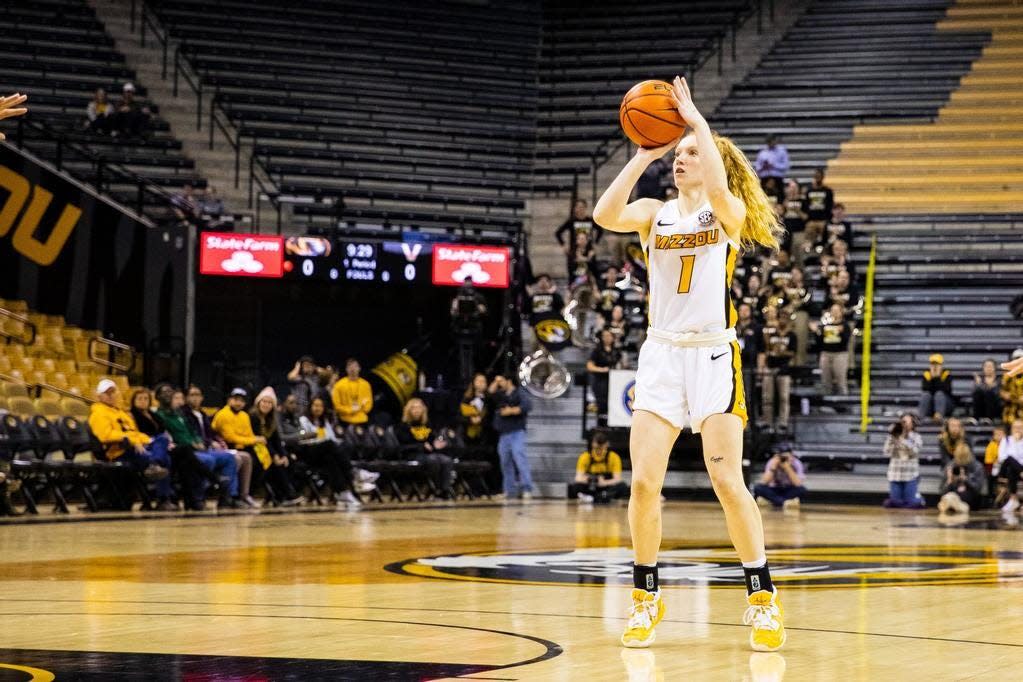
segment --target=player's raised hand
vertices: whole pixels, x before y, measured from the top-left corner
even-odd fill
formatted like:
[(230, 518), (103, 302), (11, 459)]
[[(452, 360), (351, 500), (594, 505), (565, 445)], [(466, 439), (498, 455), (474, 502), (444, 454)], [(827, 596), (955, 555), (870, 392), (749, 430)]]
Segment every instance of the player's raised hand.
[(1006, 371), (1006, 377), (1012, 377), (1023, 374), (1023, 357), (1006, 362), (1000, 364), (1001, 368)]
[(687, 83), (683, 77), (676, 76), (672, 83), (673, 89), (673, 96), (676, 102), (679, 113), (691, 129), (707, 122), (697, 108), (693, 100)]
[[(27, 108), (16, 106), (23, 103), (27, 100), (27, 96), (19, 93), (0, 98), (0, 120), (19, 116), (27, 113)], [(4, 134), (0, 132), (0, 140), (6, 139)]]
[(652, 163), (654, 161), (662, 157), (667, 153), (675, 148), (681, 138), (680, 137), (662, 146), (649, 148), (643, 147), (638, 147), (636, 154), (637, 157), (643, 158)]

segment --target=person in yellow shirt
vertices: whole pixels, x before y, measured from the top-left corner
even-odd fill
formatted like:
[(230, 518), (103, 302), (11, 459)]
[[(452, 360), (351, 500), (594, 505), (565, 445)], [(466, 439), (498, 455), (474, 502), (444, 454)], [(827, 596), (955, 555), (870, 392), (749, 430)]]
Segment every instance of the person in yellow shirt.
[[(251, 420), (248, 413), (244, 411), (248, 392), (241, 388), (236, 388), (231, 391), (225, 406), (214, 415), (211, 425), (214, 430), (226, 443), (229, 447), (240, 450), (253, 451), (257, 444), (266, 445), (266, 438), (256, 435), (253, 430)], [(263, 462), (264, 469), (269, 466), (269, 462)]]
[(177, 505), (171, 502), (172, 490), (170, 479), (171, 462), (169, 454), (169, 439), (165, 433), (152, 437), (140, 432), (132, 415), (121, 407), (121, 397), (115, 381), (104, 379), (99, 382), (96, 391), (97, 401), (91, 407), (88, 422), (92, 432), (102, 445), (107, 459), (126, 465), (143, 474), (148, 480), (156, 482), (156, 492), (160, 503), (158, 509), (166, 511), (177, 510)]
[(607, 433), (598, 430), (592, 435), (589, 450), (581, 454), (577, 461), (575, 478), (568, 488), (568, 496), (584, 503), (600, 502), (607, 503), (614, 499), (622, 499), (628, 497), (628, 487), (622, 478), (622, 464), (620, 456), (615, 452), (610, 450)]
[(346, 361), (346, 376), (340, 379), (335, 383), (331, 393), (334, 409), (340, 421), (346, 424), (365, 424), (369, 419), (369, 413), (373, 407), (372, 389), (368, 381), (360, 377), (361, 367), (357, 360), (351, 358)]

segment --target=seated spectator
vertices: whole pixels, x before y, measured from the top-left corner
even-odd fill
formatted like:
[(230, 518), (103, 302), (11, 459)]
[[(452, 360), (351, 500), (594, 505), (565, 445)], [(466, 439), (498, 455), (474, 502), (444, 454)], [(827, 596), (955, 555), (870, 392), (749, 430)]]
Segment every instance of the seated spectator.
[(949, 417), (946, 421), (938, 436), (940, 454), (942, 467), (946, 465), (953, 460), (954, 454), (962, 445), (972, 452), (964, 429), (961, 420), (955, 417)]
[(540, 274), (529, 295), (529, 325), (534, 325), (542, 320), (562, 318), (565, 303), (551, 277), (547, 274)]
[(1019, 491), (1020, 480), (1023, 475), (1023, 420), (1017, 419), (1012, 422), (1010, 434), (1003, 438), (999, 446), (998, 458), (992, 470), (998, 484), (998, 492), (996, 496), (996, 504), (1000, 504), (1002, 513), (1012, 514), (1020, 508)]
[(135, 86), (130, 82), (123, 85), (121, 98), (117, 105), (111, 125), (113, 132), (121, 136), (132, 138), (142, 138), (148, 135), (150, 125), (151, 111), (149, 107), (140, 105), (135, 99)]
[(326, 394), (325, 381), (332, 372), (332, 368), (322, 368), (318, 366), (312, 356), (307, 355), (300, 357), (286, 377), (292, 388), (291, 395), (295, 397), (299, 413), (307, 412), (312, 399)]
[(852, 337), (852, 327), (845, 319), (845, 312), (843, 307), (837, 303), (832, 305), (826, 314), (822, 316), (816, 330), (819, 338), (820, 350), (819, 358), (821, 377), (821, 389), (823, 395), (848, 395), (849, 344)]
[(185, 183), (182, 188), (181, 192), (175, 193), (171, 198), (171, 204), (176, 217), (181, 222), (187, 224), (196, 224), (199, 214), (198, 203), (194, 194), (194, 187), (189, 183)]
[(883, 502), (886, 508), (920, 508), (926, 505), (918, 490), (920, 474), (919, 455), (922, 448), (922, 438), (916, 431), (916, 420), (911, 414), (903, 414), (890, 429), (884, 445), (884, 455), (890, 459), (887, 474), (889, 485), (889, 497)]
[(830, 219), (825, 226), (820, 245), (823, 250), (827, 250), (836, 240), (841, 240), (851, 246), (853, 243), (853, 232), (851, 223), (845, 219), (845, 208), (843, 203), (835, 203), (832, 209)]
[(113, 108), (107, 99), (106, 91), (102, 88), (97, 88), (92, 99), (87, 106), (86, 113), (87, 119), (85, 123), (85, 128), (90, 132), (101, 134), (107, 134), (111, 131), (111, 127), (113, 120)]
[(953, 453), (953, 458), (945, 465), (943, 486), (941, 490), (941, 496), (938, 506), (939, 513), (967, 513), (972, 509), (978, 509), (982, 500), (985, 475), (984, 467), (975, 459), (966, 442), (958, 443)]
[(577, 199), (573, 205), (572, 215), (555, 231), (555, 237), (566, 257), (570, 257), (578, 234), (584, 234), (591, 238), (594, 244), (601, 240), (603, 234), (601, 228), (594, 222), (589, 214), (587, 201), (583, 199)]
[(607, 421), (609, 374), (610, 370), (617, 368), (621, 360), (621, 352), (616, 348), (614, 334), (610, 329), (606, 328), (599, 333), (599, 342), (594, 348), (586, 364), (591, 389), (597, 406), (598, 426), (606, 426)]
[(213, 229), (220, 228), (225, 221), (225, 208), (223, 202), (214, 186), (210, 185), (206, 187), (201, 199), (198, 202), (198, 212), (200, 216), (206, 224), (207, 229)]
[(368, 381), (360, 377), (361, 367), (358, 361), (352, 357), (346, 361), (345, 368), (346, 375), (334, 383), (331, 393), (333, 407), (338, 418), (344, 425), (357, 424), (366, 424), (369, 420), (369, 414), (373, 408), (373, 399), (371, 386)]
[(267, 386), (257, 395), (252, 408), (249, 413), (251, 432), (262, 438), (272, 463), (267, 472), (266, 482), (271, 498), (283, 506), (297, 506), (305, 503), (305, 498), (299, 495), (294, 487), (290, 473), (292, 458), (283, 445), (277, 415), (277, 398), (273, 389)]
[(138, 430), (147, 435), (152, 437), (164, 432), (165, 428), (159, 418), (152, 410), (152, 394), (146, 387), (134, 391), (131, 396), (130, 405), (130, 412), (135, 421)]
[(428, 473), (441, 499), (451, 499), (453, 495), (452, 487), (453, 479), (453, 459), (444, 453), (452, 444), (450, 438), (441, 431), (436, 429), (430, 424), (428, 410), (424, 402), (418, 398), (412, 398), (405, 405), (401, 421), (395, 428), (395, 434), (405, 453), (411, 460), (420, 462)]
[[(797, 342), (795, 335), (791, 329), (791, 322), (788, 318), (780, 316), (774, 306), (766, 308), (765, 320), (762, 330), (765, 353), (765, 364), (761, 374), (762, 404), (762, 423), (765, 427), (783, 431), (789, 429), (792, 376), (791, 364), (794, 356)], [(774, 413), (777, 405), (777, 421)]]
[(798, 509), (802, 497), (806, 495), (804, 466), (795, 454), (790, 443), (779, 443), (772, 447), (772, 456), (767, 462), (760, 482), (754, 486), (753, 493), (761, 507), (769, 504), (775, 508)]
[(1003, 410), (1001, 395), (1002, 384), (997, 374), (996, 362), (992, 359), (986, 359), (982, 365), (982, 373), (974, 375), (974, 389), (972, 397), (973, 416), (976, 420), (989, 423), (1002, 418)]
[(575, 286), (580, 282), (596, 276), (596, 258), (594, 246), (589, 234), (581, 232), (577, 232), (568, 256), (568, 278), (571, 286)]
[(607, 503), (615, 499), (627, 499), (629, 492), (628, 486), (622, 479), (622, 460), (616, 452), (610, 450), (607, 433), (596, 429), (591, 439), (589, 449), (580, 455), (577, 461), (574, 481), (568, 487), (568, 497), (584, 503)]
[(931, 417), (935, 421), (940, 421), (950, 415), (955, 404), (952, 391), (952, 380), (950, 371), (943, 368), (944, 357), (936, 352), (929, 357), (930, 368), (922, 373), (921, 394), (918, 406), (918, 413), (921, 418)]
[[(1000, 445), (1002, 441), (1006, 436), (1006, 430), (1004, 426), (1000, 425), (995, 425), (992, 430), (992, 436), (985, 449), (984, 462), (985, 471), (991, 476), (994, 466), (998, 459)], [(992, 477), (992, 484), (990, 489), (994, 490), (993, 479)]]
[(204, 442), (192, 428), (182, 412), (185, 405), (185, 396), (181, 390), (169, 389), (159, 394), (160, 408), (156, 414), (175, 446), (175, 453), (179, 450), (190, 450), (201, 464), (203, 468), (197, 470), (204, 475), (191, 481), (192, 489), (183, 484), (186, 491), (186, 506), (195, 510), (203, 510), (205, 493), (201, 486), (203, 478), (221, 489), (219, 507), (239, 508), (246, 505), (239, 499), (237, 462), (232, 454), (222, 449), (208, 450)]
[(284, 448), (296, 455), (298, 459), (311, 469), (325, 476), (337, 505), (361, 506), (361, 502), (353, 495), (351, 475), (352, 468), (350, 456), (341, 445), (334, 429), (324, 415), (324, 404), (320, 396), (313, 399), (317, 406), (319, 427), (300, 414), (298, 398), (293, 394), (289, 394), (282, 403), (279, 416), (280, 437)]
[(789, 154), (786, 147), (781, 142), (780, 136), (776, 134), (769, 134), (766, 138), (764, 147), (759, 150), (754, 163), (754, 168), (763, 185), (766, 185), (768, 179), (772, 178), (779, 183), (784, 180), (790, 168)]
[[(1005, 375), (1003, 375), (1000, 394), (1003, 404), (1002, 421), (1006, 424), (1010, 424), (1017, 419), (1023, 419), (1023, 373), (1012, 377), (1008, 371)], [(1023, 359), (1023, 348), (1015, 350), (1011, 356), (1012, 361)]]
[(171, 468), (171, 461), (168, 453), (170, 442), (166, 435), (150, 437), (139, 430), (132, 415), (120, 407), (120, 394), (115, 383), (109, 379), (102, 379), (96, 389), (97, 401), (90, 407), (89, 427), (103, 448), (106, 458), (126, 465), (143, 474), (147, 480), (155, 482), (159, 504), (158, 509), (162, 511), (177, 511), (177, 505), (171, 501), (172, 493), (169, 476)]
[(210, 417), (202, 410), (204, 395), (200, 387), (193, 384), (189, 388), (185, 397), (187, 405), (182, 409), (182, 413), (193, 432), (200, 438), (204, 445), (204, 450), (217, 451), (227, 451), (235, 460), (238, 477), (238, 500), (246, 506), (257, 509), (260, 505), (250, 494), (250, 489), (253, 467), (252, 455), (244, 450), (230, 449), (213, 427)]
[[(210, 425), (229, 447), (248, 452), (253, 464), (253, 469), (257, 477), (266, 473), (267, 477), (275, 480), (280, 478), (274, 461), (267, 446), (267, 437), (261, 434), (257, 435), (253, 428), (253, 420), (244, 410), (248, 393), (243, 388), (236, 388), (231, 391), (226, 405), (215, 414)], [(283, 490), (288, 486), (282, 485)]]
[[(345, 445), (343, 441), (343, 429), (327, 410), (327, 401), (321, 397), (313, 398), (307, 414), (301, 418), (302, 429), (315, 433), (316, 438), (324, 438), (342, 447), (337, 453), (341, 460), (341, 469), (348, 480), (352, 481), (354, 490), (360, 494), (370, 492), (376, 488), (375, 483), (379, 478), (381, 474), (352, 466), (351, 462), (352, 448)], [(351, 504), (349, 496), (342, 493), (342, 500)]]

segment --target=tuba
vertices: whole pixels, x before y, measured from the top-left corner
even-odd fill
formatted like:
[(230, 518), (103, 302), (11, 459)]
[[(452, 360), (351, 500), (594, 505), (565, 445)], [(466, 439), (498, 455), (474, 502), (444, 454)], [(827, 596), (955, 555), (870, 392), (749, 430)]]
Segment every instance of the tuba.
[(553, 399), (564, 395), (572, 385), (572, 374), (565, 365), (554, 356), (552, 352), (566, 347), (571, 344), (573, 334), (568, 322), (558, 316), (536, 321), (534, 332), (540, 347), (521, 362), (518, 369), (519, 383), (532, 395), (540, 398)]
[(571, 291), (570, 298), (563, 311), (564, 317), (572, 331), (572, 344), (580, 348), (587, 349), (594, 346), (599, 317), (595, 309), (598, 295), (591, 283), (585, 282), (578, 285)]

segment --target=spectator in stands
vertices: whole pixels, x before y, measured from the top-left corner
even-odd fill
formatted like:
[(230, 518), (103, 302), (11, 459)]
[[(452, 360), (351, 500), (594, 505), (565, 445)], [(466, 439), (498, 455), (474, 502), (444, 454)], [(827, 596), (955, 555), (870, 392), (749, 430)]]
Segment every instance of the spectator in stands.
[(331, 373), (330, 368), (319, 368), (311, 355), (305, 355), (298, 359), (287, 375), (287, 379), (293, 388), (291, 394), (297, 400), (299, 414), (306, 413), (312, 399), (325, 394), (324, 377)]
[(654, 161), (643, 172), (636, 185), (635, 196), (635, 200), (646, 198), (654, 199), (660, 201), (664, 201), (665, 178), (671, 170), (670, 164), (662, 158)]
[(594, 347), (586, 364), (591, 389), (596, 403), (598, 416), (598, 426), (606, 426), (607, 421), (609, 376), (610, 370), (618, 367), (621, 361), (621, 353), (615, 346), (615, 338), (613, 333), (610, 329), (606, 328), (600, 332), (599, 343)]
[(985, 477), (984, 467), (976, 460), (965, 441), (957, 445), (953, 453), (953, 459), (948, 462), (944, 468), (944, 479), (938, 509), (939, 513), (968, 513), (971, 508), (977, 509), (982, 499)]
[(765, 144), (758, 152), (754, 165), (757, 175), (761, 178), (762, 184), (769, 178), (773, 178), (780, 183), (784, 180), (790, 168), (789, 154), (785, 146), (781, 144), (780, 137), (776, 134), (769, 134), (766, 139)]
[(896, 423), (892, 425), (884, 445), (884, 455), (890, 458), (887, 475), (889, 486), (889, 497), (884, 501), (884, 506), (890, 508), (919, 508), (924, 506), (924, 501), (918, 491), (920, 473), (919, 456), (922, 446), (921, 436), (916, 431), (916, 420), (911, 414), (903, 414)]
[(625, 349), (627, 343), (627, 339), (631, 328), (629, 323), (625, 316), (624, 306), (616, 305), (612, 308), (610, 318), (602, 329), (610, 332), (614, 339), (614, 343), (616, 348), (621, 351)]
[(139, 431), (152, 437), (164, 432), (164, 426), (157, 415), (152, 411), (152, 394), (148, 388), (136, 389), (131, 395), (130, 404), (130, 411)]
[(809, 308), (812, 296), (805, 283), (803, 270), (797, 266), (791, 268), (788, 280), (781, 285), (781, 296), (782, 302), (779, 314), (790, 318), (797, 341), (796, 352), (793, 361), (796, 366), (806, 365), (810, 323), (809, 316)]
[(789, 179), (785, 184), (782, 218), (786, 231), (782, 248), (786, 249), (795, 254), (802, 248), (802, 233), (805, 228), (807, 217), (804, 207), (802, 189), (796, 181)]
[[(1000, 445), (1002, 441), (1006, 436), (1006, 428), (999, 424), (993, 426), (991, 438), (985, 449), (984, 458), (984, 468), (990, 477), (995, 464), (998, 459)], [(994, 489), (993, 478), (992, 479), (991, 491)]]
[(827, 249), (835, 240), (841, 240), (851, 246), (853, 243), (853, 232), (852, 225), (849, 221), (845, 219), (845, 208), (843, 203), (835, 203), (832, 208), (831, 215), (822, 235), (822, 240), (821, 247)]
[(784, 189), (781, 181), (773, 177), (769, 177), (762, 180), (762, 185), (769, 202), (775, 209), (779, 219), (783, 217), (784, 213)]
[(597, 306), (597, 310), (605, 321), (609, 320), (613, 307), (624, 300), (624, 292), (616, 285), (620, 274), (619, 269), (614, 265), (610, 265), (600, 277), (600, 293)]
[(220, 507), (238, 508), (245, 505), (239, 498), (237, 463), (234, 456), (226, 450), (207, 450), (204, 442), (192, 428), (182, 412), (185, 402), (185, 395), (181, 390), (170, 389), (159, 394), (160, 408), (157, 415), (176, 447), (174, 451), (190, 449), (202, 466), (198, 471), (204, 475), (191, 483), (196, 486), (194, 490), (186, 492), (186, 501), (189, 507), (198, 510), (203, 510), (205, 506), (203, 500), (206, 493), (202, 489), (202, 478), (222, 489), (219, 503)]
[(135, 99), (135, 86), (129, 82), (123, 85), (121, 98), (117, 105), (112, 126), (114, 133), (128, 138), (142, 138), (148, 135), (150, 125), (151, 111), (149, 107), (140, 105)]
[(852, 278), (855, 276), (855, 263), (849, 258), (847, 242), (839, 239), (832, 242), (830, 246), (830, 251), (823, 252), (820, 259), (822, 275), (826, 280), (837, 275), (842, 270), (846, 270)]
[(96, 391), (97, 401), (91, 407), (88, 422), (92, 433), (100, 443), (108, 460), (122, 463), (143, 474), (147, 480), (155, 482), (159, 504), (158, 509), (164, 511), (177, 511), (177, 505), (171, 502), (172, 492), (169, 478), (171, 463), (168, 452), (170, 441), (166, 435), (151, 437), (139, 430), (132, 415), (120, 408), (121, 398), (116, 384), (111, 379), (103, 379), (98, 384)]
[(943, 368), (944, 357), (936, 352), (929, 357), (930, 368), (922, 373), (921, 394), (918, 406), (918, 413), (921, 418), (931, 417), (935, 421), (940, 421), (950, 415), (955, 403), (952, 390), (952, 380), (950, 371)]
[[(351, 448), (342, 442), (343, 430), (327, 410), (327, 400), (322, 397), (315, 397), (310, 404), (308, 414), (300, 419), (303, 429), (314, 432), (317, 438), (326, 438), (340, 447), (336, 454), (341, 460), (341, 469), (352, 482), (354, 490), (361, 494), (370, 492), (376, 487), (375, 483), (379, 478), (381, 474), (359, 468), (351, 465)], [(351, 504), (351, 498), (342, 492), (342, 501)]]
[[(1008, 371), (1002, 379), (1000, 396), (1003, 402), (1003, 410), (1002, 419), (1005, 424), (1010, 424), (1017, 419), (1023, 419), (1023, 373), (1011, 377)], [(1011, 361), (1017, 361), (1023, 358), (1023, 348), (1018, 348), (1011, 354)]]
[(373, 408), (373, 399), (371, 386), (368, 381), (360, 377), (361, 367), (358, 361), (354, 358), (349, 358), (346, 362), (345, 367), (346, 375), (337, 381), (334, 385), (331, 393), (334, 410), (340, 421), (345, 424), (366, 424), (369, 420), (369, 414)]
[(596, 258), (594, 246), (589, 234), (577, 231), (568, 258), (568, 271), (569, 281), (573, 286), (594, 276), (596, 272)]
[(113, 119), (113, 108), (107, 99), (107, 95), (105, 89), (101, 88), (97, 88), (92, 99), (87, 106), (85, 127), (88, 131), (101, 134), (108, 134), (111, 130)]
[(214, 186), (208, 185), (202, 195), (198, 202), (198, 211), (207, 229), (214, 229), (223, 227), (225, 220), (225, 208), (223, 202)]
[(819, 360), (821, 376), (821, 389), (823, 395), (848, 395), (849, 344), (852, 337), (852, 327), (845, 317), (845, 310), (840, 304), (834, 303), (826, 314), (822, 316), (816, 330), (819, 338), (820, 348)]
[(974, 375), (974, 389), (972, 398), (973, 416), (975, 420), (990, 423), (1002, 417), (1003, 409), (1001, 394), (1001, 382), (997, 374), (996, 362), (992, 359), (986, 359), (982, 365), (982, 373)]
[(181, 192), (172, 195), (171, 202), (175, 215), (182, 223), (191, 225), (196, 223), (199, 214), (198, 203), (194, 193), (194, 189), (191, 183), (185, 183), (182, 188)]
[(1020, 480), (1023, 475), (1023, 420), (1017, 419), (1012, 422), (1010, 434), (1001, 440), (998, 457), (991, 474), (996, 477), (999, 487), (999, 493), (996, 499), (996, 503), (1001, 503), (1002, 512), (1011, 514), (1020, 508), (1020, 501), (1018, 496)]
[(271, 459), (271, 464), (267, 469), (265, 483), (272, 499), (285, 507), (302, 505), (306, 500), (295, 489), (290, 476), (291, 457), (283, 446), (277, 416), (277, 399), (274, 390), (266, 386), (257, 396), (249, 413), (251, 432), (262, 439)]
[[(309, 468), (325, 476), (336, 501), (340, 505), (361, 505), (351, 492), (351, 459), (338, 442), (337, 436), (332, 427), (326, 424), (319, 428), (301, 414), (298, 399), (294, 394), (289, 394), (281, 404), (279, 419), (280, 436), (283, 447), (293, 454)], [(322, 416), (322, 398), (317, 396), (314, 400), (318, 402)]]
[(733, 299), (750, 306), (755, 318), (762, 319), (763, 311), (766, 307), (765, 296), (766, 292), (763, 286), (761, 275), (754, 273), (748, 276), (740, 294), (733, 295)]
[(453, 459), (445, 453), (452, 444), (448, 435), (430, 423), (427, 405), (419, 398), (411, 398), (404, 407), (401, 421), (395, 428), (395, 434), (405, 454), (415, 461), (419, 462), (428, 473), (441, 499), (453, 499)]
[(753, 493), (760, 507), (770, 505), (775, 508), (798, 509), (802, 497), (806, 495), (804, 466), (794, 452), (791, 443), (783, 442), (772, 446), (772, 455), (766, 464), (764, 472), (759, 483), (754, 486)]
[[(762, 330), (765, 352), (765, 364), (761, 374), (762, 398), (762, 422), (765, 427), (780, 430), (789, 429), (791, 385), (791, 365), (795, 352), (797, 340), (791, 329), (791, 320), (778, 314), (778, 309), (772, 306), (765, 310), (765, 320)], [(775, 412), (777, 406), (777, 422)]]
[(248, 451), (236, 449), (229, 449), (226, 442), (213, 427), (210, 417), (202, 409), (204, 395), (200, 387), (194, 384), (189, 386), (186, 396), (186, 406), (182, 409), (182, 413), (193, 432), (201, 439), (206, 450), (219, 451), (225, 451), (232, 455), (235, 461), (238, 474), (238, 499), (245, 505), (251, 508), (259, 508), (259, 504), (250, 494), (253, 465), (252, 457)]
[(756, 389), (756, 374), (763, 374), (766, 368), (766, 354), (762, 329), (754, 317), (751, 306), (744, 302), (737, 307), (738, 319), (735, 329), (740, 350), (745, 396), (745, 403), (750, 413), (750, 419), (756, 419), (753, 409), (759, 405)]
[(807, 221), (819, 223), (821, 228), (831, 219), (834, 205), (834, 195), (832, 189), (825, 184), (825, 172), (823, 168), (819, 168), (814, 171), (813, 179), (805, 192), (805, 199), (804, 210), (807, 215)]
[[(269, 451), (266, 447), (266, 437), (254, 433), (250, 417), (244, 410), (248, 392), (241, 388), (235, 388), (231, 392), (224, 407), (215, 414), (211, 422), (213, 430), (230, 448), (247, 452), (254, 471), (258, 475), (271, 468), (273, 464)], [(259, 504), (249, 496), (246, 503), (255, 508)], [(243, 481), (240, 481), (240, 494), (245, 495)]]
[(602, 237), (602, 230), (592, 219), (588, 211), (588, 202), (583, 199), (577, 199), (573, 205), (572, 215), (555, 231), (555, 237), (567, 258), (572, 255), (573, 246), (576, 242), (576, 235), (581, 233), (588, 235), (594, 244), (600, 241)]
[(487, 389), (494, 403), (494, 428), (498, 435), (498, 452), (503, 476), (504, 494), (506, 498), (520, 496), (524, 500), (531, 500), (533, 487), (527, 452), (527, 442), (526, 421), (531, 408), (531, 401), (528, 395), (518, 387), (516, 382), (498, 374)]
[(568, 487), (568, 498), (578, 500), (583, 503), (607, 503), (615, 499), (625, 499), (629, 493), (628, 485), (622, 479), (622, 462), (620, 456), (610, 449), (608, 435), (602, 430), (595, 430), (590, 441), (589, 449), (581, 454), (577, 460), (574, 480)]
[(549, 274), (541, 274), (537, 278), (530, 294), (529, 303), (529, 321), (532, 326), (543, 320), (555, 318), (561, 318), (565, 303)]
[(828, 290), (823, 304), (830, 309), (831, 305), (838, 304), (842, 305), (847, 311), (856, 307), (859, 301), (859, 294), (851, 282), (850, 273), (844, 267), (828, 280)]
[(953, 460), (955, 451), (964, 445), (970, 451), (970, 446), (961, 420), (955, 417), (949, 417), (945, 422), (943, 427), (938, 436), (942, 467), (946, 465)]

